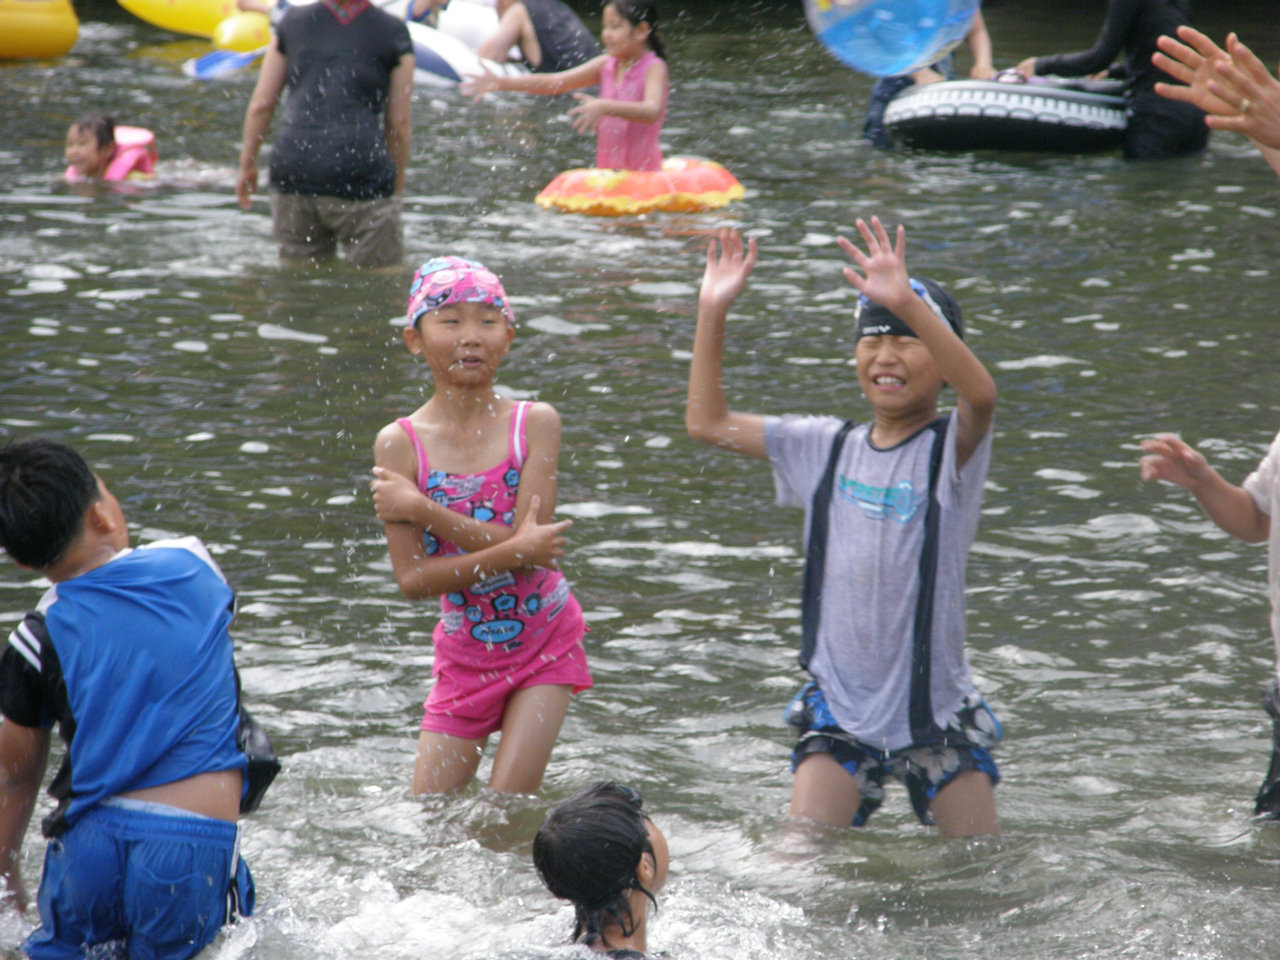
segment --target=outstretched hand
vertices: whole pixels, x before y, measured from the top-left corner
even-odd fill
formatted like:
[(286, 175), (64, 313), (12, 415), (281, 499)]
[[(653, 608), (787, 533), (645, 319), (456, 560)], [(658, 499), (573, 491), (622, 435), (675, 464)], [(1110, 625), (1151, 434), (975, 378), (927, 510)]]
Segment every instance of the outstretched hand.
[(545, 524), (540, 523), (537, 519), (541, 498), (536, 495), (531, 497), (526, 512), (514, 535), (508, 543), (516, 549), (518, 559), (523, 567), (555, 567), (557, 559), (563, 555), (566, 540), (562, 534), (573, 524), (571, 519)]
[(1161, 96), (1193, 104), (1209, 114), (1206, 122), (1212, 128), (1242, 133), (1265, 147), (1280, 148), (1280, 79), (1271, 76), (1262, 61), (1232, 33), (1228, 36), (1225, 50), (1202, 33), (1188, 26), (1178, 28), (1178, 39), (1162, 36), (1157, 41), (1159, 51), (1152, 56), (1153, 63), (1183, 85), (1159, 83), (1154, 87)]
[(498, 78), (483, 62), (481, 65), (483, 72), (479, 74), (469, 74), (460, 82), (459, 91), (464, 96), (469, 97), (478, 102), (487, 92), (498, 89)]
[(903, 306), (909, 303), (912, 293), (905, 257), (905, 228), (899, 224), (896, 233), (896, 242), (892, 244), (879, 218), (872, 216), (870, 227), (861, 217), (855, 222), (867, 248), (866, 254), (844, 236), (838, 237), (838, 243), (865, 275), (861, 275), (851, 267), (844, 267), (844, 274), (848, 282), (869, 299), (900, 315)]
[(1146, 455), (1142, 457), (1139, 463), (1141, 477), (1145, 481), (1157, 479), (1171, 482), (1190, 489), (1208, 477), (1211, 469), (1205, 457), (1174, 434), (1162, 434), (1141, 441), (1141, 448)]
[(751, 237), (745, 246), (740, 231), (723, 227), (708, 243), (706, 263), (699, 296), (699, 310), (726, 312), (731, 304), (742, 292), (758, 258), (757, 241)]
[(604, 101), (588, 94), (574, 92), (573, 97), (580, 103), (567, 112), (572, 119), (572, 128), (579, 133), (593, 133), (597, 131), (601, 119), (607, 115), (604, 106)]

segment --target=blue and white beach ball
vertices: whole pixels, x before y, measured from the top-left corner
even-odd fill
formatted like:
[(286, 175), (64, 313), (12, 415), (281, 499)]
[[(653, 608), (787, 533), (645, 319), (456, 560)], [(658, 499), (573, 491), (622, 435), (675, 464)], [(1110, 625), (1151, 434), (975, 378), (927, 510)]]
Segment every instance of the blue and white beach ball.
[(876, 76), (890, 76), (908, 73), (935, 62), (964, 39), (980, 6), (980, 0), (803, 0), (807, 18), (819, 41), (842, 62), (859, 71)]

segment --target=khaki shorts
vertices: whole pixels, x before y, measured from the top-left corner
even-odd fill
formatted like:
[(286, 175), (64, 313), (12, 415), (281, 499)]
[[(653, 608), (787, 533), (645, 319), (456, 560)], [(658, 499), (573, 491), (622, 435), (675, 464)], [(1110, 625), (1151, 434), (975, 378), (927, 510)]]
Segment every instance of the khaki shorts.
[(363, 200), (356, 200), (325, 196), (272, 193), (273, 235), (279, 244), (279, 257), (288, 260), (317, 259), (335, 256), (339, 242), (343, 246), (346, 257), (352, 264), (365, 267), (387, 266), (399, 263), (403, 255), (401, 216), (402, 199), (398, 196)]

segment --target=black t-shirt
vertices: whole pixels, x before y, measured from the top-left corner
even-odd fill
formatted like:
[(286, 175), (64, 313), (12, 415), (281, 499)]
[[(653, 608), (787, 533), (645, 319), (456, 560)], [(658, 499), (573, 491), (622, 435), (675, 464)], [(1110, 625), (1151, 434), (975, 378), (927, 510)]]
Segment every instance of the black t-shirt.
[(1090, 50), (1071, 54), (1036, 57), (1036, 73), (1042, 75), (1081, 76), (1107, 69), (1122, 52), (1136, 93), (1150, 90), (1156, 82), (1169, 82), (1171, 78), (1152, 64), (1151, 57), (1157, 49), (1156, 40), (1161, 34), (1175, 36), (1177, 27), (1190, 22), (1190, 0), (1110, 0), (1107, 17), (1098, 40)]
[(588, 61), (601, 53), (593, 35), (573, 11), (560, 0), (522, 0), (530, 17), (541, 51), (541, 61), (534, 71), (540, 73), (557, 72), (570, 69)]
[(270, 180), (277, 191), (364, 200), (392, 195), (396, 172), (385, 138), (384, 121), (392, 72), (413, 46), (405, 22), (375, 7), (366, 7), (344, 24), (326, 4), (318, 2), (290, 8), (277, 26), (278, 47), (286, 59), (288, 91), (283, 118), (270, 159)]

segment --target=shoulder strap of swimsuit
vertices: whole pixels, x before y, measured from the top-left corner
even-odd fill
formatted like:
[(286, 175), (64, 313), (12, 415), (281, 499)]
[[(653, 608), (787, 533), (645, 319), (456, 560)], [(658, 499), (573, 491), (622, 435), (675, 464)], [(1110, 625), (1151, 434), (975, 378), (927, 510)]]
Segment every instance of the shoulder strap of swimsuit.
[(407, 433), (416, 452), (418, 472), (417, 482), (419, 489), (425, 492), (429, 470), (427, 454), (409, 418), (398, 418), (396, 422)]
[(824, 472), (812, 499), (802, 594), (802, 647), (799, 657), (800, 667), (807, 669), (816, 646), (821, 607), (821, 597), (825, 566), (826, 545), (829, 523), (829, 510), (838, 460), (847, 435), (854, 425), (853, 421), (847, 419), (841, 425), (833, 440)]
[(933, 431), (934, 439), (930, 453), (928, 500), (925, 522), (924, 540), (919, 560), (918, 575), (919, 583), (913, 630), (912, 667), (908, 716), (913, 743), (922, 743), (937, 739), (942, 734), (934, 721), (931, 697), (931, 662), (934, 603), (936, 587), (941, 506), (937, 493), (937, 482), (943, 457), (950, 418), (943, 416), (935, 419), (926, 429)]
[(527, 414), (532, 402), (521, 400), (514, 404), (510, 422), (510, 439), (509, 443), (510, 455), (517, 469), (522, 467), (524, 458), (527, 451)]

